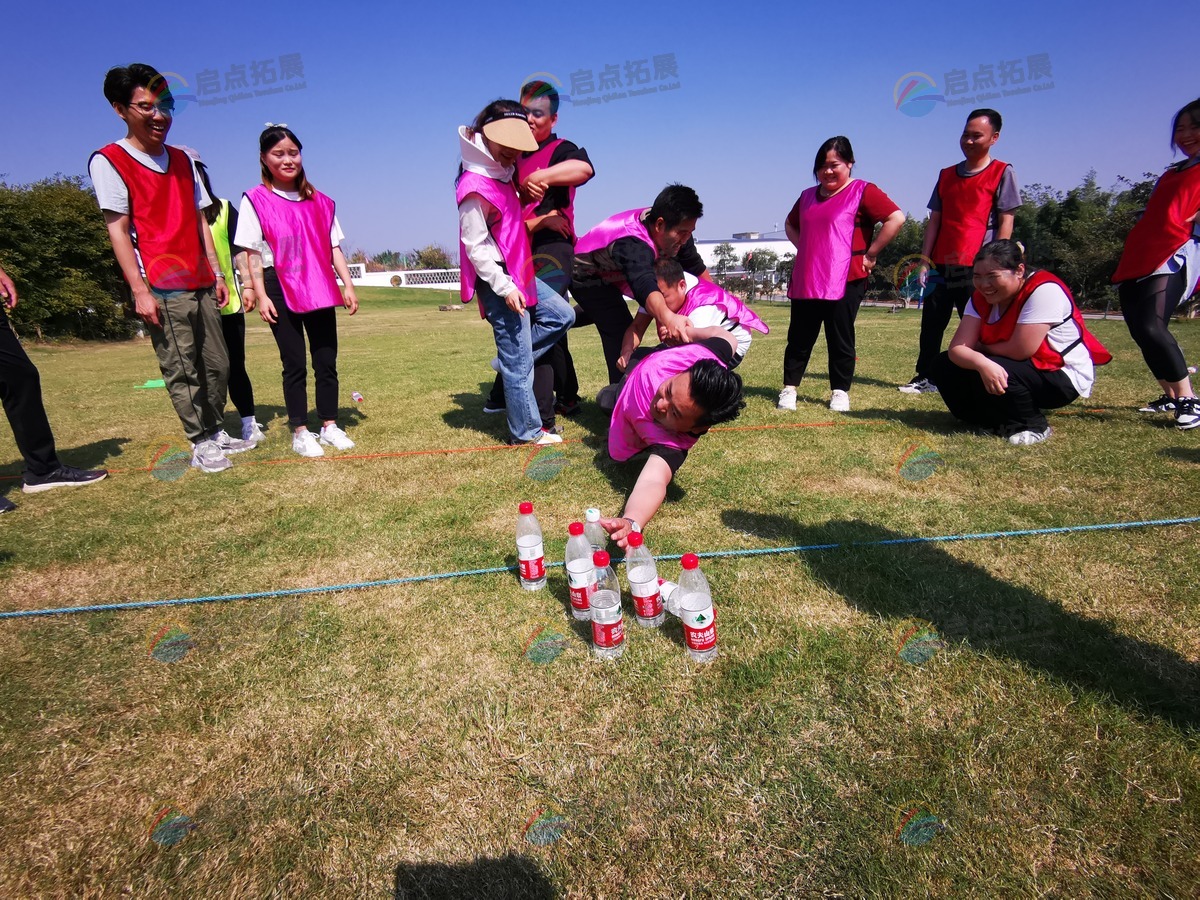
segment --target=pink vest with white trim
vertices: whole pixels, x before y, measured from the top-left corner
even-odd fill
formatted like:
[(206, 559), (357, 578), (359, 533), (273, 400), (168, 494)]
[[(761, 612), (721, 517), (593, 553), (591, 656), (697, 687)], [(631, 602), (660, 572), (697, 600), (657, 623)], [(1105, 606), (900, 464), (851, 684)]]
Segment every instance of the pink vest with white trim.
[(244, 195), (249, 199), (260, 222), (265, 240), (272, 252), (275, 272), (279, 280), (288, 309), (298, 314), (343, 305), (343, 297), (337, 284), (332, 266), (332, 249), (331, 234), (335, 212), (335, 203), (317, 190), (309, 200), (293, 201), (279, 195), (264, 185), (260, 185)]
[(698, 435), (670, 431), (654, 421), (651, 408), (654, 396), (664, 381), (687, 370), (696, 362), (707, 359), (720, 360), (706, 347), (699, 344), (687, 344), (653, 352), (641, 360), (630, 373), (613, 410), (608, 438), (609, 455), (614, 460), (625, 461), (650, 445), (657, 444), (681, 450), (688, 450), (698, 441)]
[(717, 307), (731, 320), (742, 326), (766, 334), (770, 332), (768, 326), (738, 298), (712, 282), (701, 280), (687, 294), (683, 307), (678, 311), (679, 315), (687, 316), (700, 307), (709, 306)]
[[(522, 183), (531, 175), (539, 171), (550, 167), (550, 161), (556, 148), (563, 143), (562, 139), (555, 139), (548, 142), (537, 150), (518, 159), (516, 164), (518, 180)], [(575, 186), (568, 186), (568, 204), (558, 211), (567, 219), (571, 226), (572, 235), (574, 235), (574, 216), (573, 203), (575, 196)], [(523, 219), (527, 220), (533, 217), (536, 209), (541, 201), (537, 200), (524, 204), (522, 208)]]
[(788, 295), (789, 299), (816, 299), (836, 301), (844, 297), (851, 262), (854, 225), (866, 183), (855, 178), (835, 196), (822, 200), (818, 196), (819, 187), (810, 188), (801, 193), (799, 209), (799, 240)]
[[(529, 236), (521, 212), (521, 206), (515, 186), (512, 182), (502, 182), (474, 172), (464, 171), (456, 185), (456, 202), (460, 205), (471, 194), (477, 194), (491, 205), (492, 210), (488, 217), (488, 229), (500, 252), (507, 273), (524, 295), (527, 308), (536, 305), (537, 298)], [(466, 246), (460, 239), (460, 291), (463, 302), (469, 302), (475, 295), (476, 272), (470, 260)], [(487, 317), (482, 302), (479, 307), (481, 317)]]

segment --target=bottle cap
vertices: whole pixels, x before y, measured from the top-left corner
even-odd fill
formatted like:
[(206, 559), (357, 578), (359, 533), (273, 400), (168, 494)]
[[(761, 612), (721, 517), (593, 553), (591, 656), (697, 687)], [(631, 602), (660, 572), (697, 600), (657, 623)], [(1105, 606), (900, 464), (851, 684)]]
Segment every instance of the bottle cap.
[(520, 514), (524, 515), (533, 513), (533, 503), (526, 501), (520, 503), (519, 510)]
[(601, 511), (597, 508), (589, 508), (585, 510), (585, 515), (586, 521), (590, 523), (594, 522), (598, 522), (601, 516)]
[(637, 532), (632, 532), (627, 539), (629, 546), (634, 548), (643, 546), (644, 538), (642, 534)]
[(584, 532), (584, 527), (582, 523), (578, 522), (571, 522), (568, 527), (569, 534), (572, 536), (581, 536)]
[(681, 560), (682, 568), (686, 570), (691, 570), (699, 568), (699, 557), (694, 553), (687, 553), (682, 556)]
[(596, 568), (600, 568), (608, 566), (610, 562), (610, 556), (608, 552), (604, 551), (596, 551), (593, 555), (593, 563)]

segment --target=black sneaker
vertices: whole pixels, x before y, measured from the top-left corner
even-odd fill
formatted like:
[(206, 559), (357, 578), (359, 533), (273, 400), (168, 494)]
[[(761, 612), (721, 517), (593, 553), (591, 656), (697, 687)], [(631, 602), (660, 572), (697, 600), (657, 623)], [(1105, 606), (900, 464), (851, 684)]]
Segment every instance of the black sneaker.
[(581, 411), (580, 401), (578, 399), (570, 402), (557, 402), (555, 405), (555, 412), (560, 415), (571, 417), (578, 415)]
[(484, 402), (483, 411), (486, 414), (491, 414), (506, 413), (506, 405), (502, 403), (498, 404), (490, 399)]
[(1200, 401), (1195, 397), (1181, 397), (1175, 399), (1175, 413), (1176, 427), (1180, 430), (1189, 430), (1200, 426)]
[(57, 469), (46, 475), (39, 475), (24, 474), (22, 490), (25, 493), (35, 493), (62, 487), (72, 487), (83, 486), (97, 482), (107, 477), (107, 470), (84, 470), (61, 464)]
[(1166, 413), (1175, 411), (1175, 403), (1174, 399), (1163, 393), (1158, 399), (1154, 400), (1139, 408), (1139, 412), (1146, 413)]
[(16, 511), (17, 506), (6, 497), (0, 497), (0, 514)]

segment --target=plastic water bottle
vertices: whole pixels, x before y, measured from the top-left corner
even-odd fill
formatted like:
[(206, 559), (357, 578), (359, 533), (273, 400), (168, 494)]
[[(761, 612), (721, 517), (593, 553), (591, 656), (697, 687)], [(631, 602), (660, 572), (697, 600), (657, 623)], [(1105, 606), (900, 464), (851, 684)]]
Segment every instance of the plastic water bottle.
[(524, 590), (533, 591), (542, 589), (546, 584), (542, 530), (533, 510), (533, 504), (529, 502), (522, 502), (519, 507), (519, 515), (516, 528), (516, 541), (520, 582)]
[(633, 532), (628, 537), (629, 550), (625, 558), (626, 575), (629, 583), (638, 624), (643, 627), (657, 627), (663, 623), (665, 616), (654, 559), (644, 545), (644, 538), (641, 533)]
[(659, 591), (665, 611), (676, 617), (680, 617), (678, 584), (664, 579), (660, 577), (658, 580)]
[(623, 653), (625, 639), (619, 583), (610, 563), (609, 553), (598, 550), (593, 556), (593, 562), (596, 572), (595, 588), (590, 598), (592, 619), (593, 651), (596, 657), (603, 659), (618, 659)]
[(593, 561), (593, 554), (584, 533), (584, 525), (578, 521), (569, 525), (569, 537), (566, 547), (564, 562), (568, 577), (572, 615), (576, 620), (586, 621), (591, 619), (590, 598), (596, 583), (596, 571)]
[(680, 618), (683, 625), (685, 641), (690, 657), (696, 662), (708, 662), (717, 657), (717, 637), (711, 593), (707, 580), (699, 568), (699, 559), (695, 553), (687, 553), (682, 558), (682, 572), (679, 584), (679, 600)]
[(362, 403), (364, 399), (362, 394), (358, 391), (354, 391), (351, 396), (353, 401), (357, 403)]
[(607, 548), (608, 540), (607, 533), (599, 523), (601, 512), (598, 508), (590, 508), (585, 511), (585, 534), (593, 553)]

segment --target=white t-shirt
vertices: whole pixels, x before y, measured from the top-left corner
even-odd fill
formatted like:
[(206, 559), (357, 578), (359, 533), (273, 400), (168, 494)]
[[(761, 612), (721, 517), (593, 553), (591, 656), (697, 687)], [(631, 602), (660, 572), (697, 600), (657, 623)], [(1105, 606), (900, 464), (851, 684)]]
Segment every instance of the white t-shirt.
[[(263, 268), (273, 267), (273, 254), (264, 237), (260, 221), (252, 204), (247, 196), (243, 195), (239, 206), (238, 221), (233, 243), (242, 248), (259, 252), (262, 256)], [(330, 233), (331, 247), (338, 247), (345, 236), (335, 214)], [(301, 202), (300, 193), (295, 191), (284, 191), (272, 188), (275, 194), (293, 202)]]
[[(89, 175), (95, 189), (99, 208), (122, 215), (128, 215), (130, 210), (128, 188), (123, 179), (109, 160), (102, 155), (95, 154), (89, 164)], [(168, 170), (169, 156), (164, 146), (163, 154), (152, 156), (134, 148), (126, 138), (116, 142), (137, 162), (158, 173), (164, 173)], [(196, 208), (202, 211), (214, 202), (204, 188), (193, 161), (192, 170), (194, 183)], [(136, 229), (130, 219), (129, 230), (140, 272), (144, 275), (144, 268), (138, 251)]]
[[(752, 336), (749, 330), (727, 317), (721, 308), (714, 306), (700, 306), (686, 316), (695, 328), (703, 328), (720, 326), (734, 336), (737, 342), (734, 360), (739, 361), (745, 357), (751, 343)], [(684, 272), (685, 287), (688, 292), (700, 282), (694, 274)], [(639, 305), (638, 312), (650, 316), (649, 310)]]
[[(1070, 317), (1072, 312), (1072, 303), (1060, 286), (1051, 282), (1037, 287), (1030, 295), (1018, 316), (1017, 324), (1049, 324), (1053, 326), (1048, 333), (1047, 339), (1051, 348), (1064, 356), (1063, 370), (1081, 397), (1089, 397), (1094, 380), (1094, 365), (1089, 352), (1082, 342), (1078, 327)], [(965, 308), (964, 315), (981, 318), (971, 300)], [(999, 320), (1001, 314), (998, 306), (992, 305), (989, 323), (993, 324)]]

